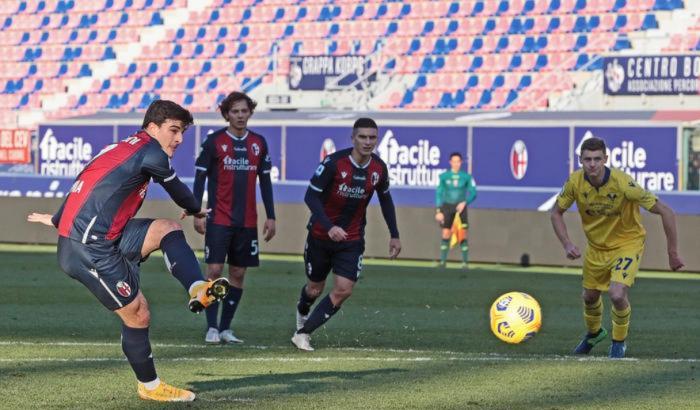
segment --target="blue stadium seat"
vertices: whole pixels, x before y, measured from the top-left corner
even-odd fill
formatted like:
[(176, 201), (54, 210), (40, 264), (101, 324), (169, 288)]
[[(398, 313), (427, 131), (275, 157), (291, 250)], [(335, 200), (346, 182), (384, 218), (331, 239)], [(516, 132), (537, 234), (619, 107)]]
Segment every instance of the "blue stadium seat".
[(447, 52), (449, 53), (455, 50), (456, 50), (457, 46), (458, 46), (458, 42), (457, 38), (450, 38), (447, 42)]
[(420, 39), (416, 38), (415, 38), (411, 41), (407, 55), (411, 55), (412, 54), (420, 49), (421, 45)]
[(573, 12), (575, 13), (586, 8), (587, 4), (586, 5), (586, 0), (577, 0), (574, 7)]
[(358, 18), (362, 16), (363, 15), (365, 10), (364, 5), (360, 4), (356, 6), (355, 9), (353, 13), (352, 19)]
[(172, 61), (168, 70), (168, 74), (174, 74), (178, 72), (180, 67), (179, 66), (179, 62), (177, 61)]
[(531, 53), (535, 51), (536, 51), (535, 40), (533, 37), (527, 36), (529, 37), (525, 37), (523, 44), (523, 45), (520, 51), (524, 53)]
[(402, 6), (399, 16), (399, 18), (402, 18), (410, 14), (411, 12), (411, 7), (410, 3), (407, 3)]
[(414, 99), (413, 92), (414, 91), (408, 90), (407, 90), (404, 95), (399, 106), (399, 107), (403, 107), (412, 103)]
[(581, 68), (587, 64), (589, 60), (588, 55), (584, 53), (583, 53), (579, 55), (576, 62), (575, 69), (577, 70)]
[(184, 101), (183, 99), (183, 104), (186, 106), (192, 104), (193, 100), (193, 98), (192, 94), (185, 94)]
[(434, 63), (434, 67), (435, 71), (440, 70), (445, 67), (445, 61), (444, 57), (440, 56), (439, 56), (435, 59)]
[(137, 64), (132, 62), (129, 66), (127, 70), (126, 76), (129, 76), (135, 73), (137, 69)]
[(250, 28), (247, 26), (243, 26), (241, 29), (241, 30), (237, 39), (240, 40), (241, 40), (247, 37), (250, 33)]
[(328, 46), (327, 53), (330, 54), (334, 54), (338, 47), (338, 45), (337, 41), (331, 41), (329, 45)]
[(468, 71), (474, 71), (482, 67), (483, 63), (483, 57), (479, 56), (476, 56), (472, 61), (472, 63)]
[(495, 29), (496, 25), (495, 19), (491, 19), (491, 18), (487, 20), (483, 30), (482, 33), (483, 35), (487, 34)]
[(91, 77), (92, 75), (92, 71), (89, 66), (88, 64), (82, 64), (82, 65), (78, 74), (77, 77), (81, 78), (84, 77)]
[(518, 96), (518, 92), (514, 90), (510, 90), (507, 97), (503, 107), (507, 107), (517, 100)]
[(375, 17), (374, 15), (374, 19), (377, 19), (384, 16), (387, 13), (388, 9), (386, 5), (387, 4), (382, 3), (378, 8)]
[(473, 88), (477, 86), (479, 82), (479, 78), (478, 75), (471, 75), (468, 80), (466, 84), (465, 89), (469, 90), (467, 89)]
[(445, 32), (445, 35), (449, 35), (454, 32), (459, 28), (459, 21), (457, 20), (450, 20), (450, 22), (449, 22)]
[(239, 57), (247, 52), (247, 43), (243, 42), (242, 41), (239, 45), (237, 50), (235, 54), (235, 57)]
[(171, 57), (175, 57), (180, 55), (182, 52), (182, 45), (179, 43), (175, 44), (175, 45), (171, 54)]
[(499, 3), (497, 11), (497, 13), (495, 14), (499, 15), (504, 13), (508, 11), (509, 7), (508, 1), (507, 0), (503, 0)]
[(553, 13), (557, 11), (561, 6), (561, 1), (559, 0), (551, 0), (551, 1), (548, 8), (548, 13)]
[(492, 94), (490, 90), (484, 90), (479, 101), (477, 105), (477, 109), (484, 106), (491, 102), (492, 98)]
[(101, 60), (109, 60), (116, 59), (116, 55), (112, 47), (113, 46), (107, 46), (101, 58)]
[(288, 24), (285, 28), (282, 38), (285, 38), (293, 35), (294, 33), (294, 25), (292, 24)]
[[(27, 72), (27, 76), (32, 76), (36, 74), (38, 70), (38, 69), (36, 64), (30, 64)], [(37, 80), (40, 81), (41, 81), (41, 79)]]
[(623, 14), (621, 14), (617, 16), (613, 29), (613, 31), (619, 31), (619, 30), (627, 25), (627, 16)]
[[(211, 12), (208, 23), (209, 24), (216, 22), (220, 17), (220, 13), (218, 9), (216, 9)], [(158, 14), (158, 18), (160, 21), (160, 23), (154, 23), (157, 24), (163, 24), (163, 21), (158, 12), (153, 13), (153, 18), (151, 24), (152, 25), (154, 25), (153, 20), (154, 19), (156, 18), (156, 14)]]
[(211, 66), (211, 61), (205, 61), (203, 64), (201, 69), (199, 75), (202, 75), (207, 73), (211, 71), (212, 65)]
[(479, 37), (478, 37), (474, 39), (471, 46), (470, 53), (473, 53), (477, 51), (483, 47), (483, 39)]
[(395, 33), (398, 29), (398, 25), (396, 21), (392, 21), (388, 24), (386, 32), (384, 34), (385, 37), (387, 37)]
[[(484, 4), (482, 1), (478, 1), (475, 3), (470, 15), (473, 17), (483, 12), (484, 8)], [(490, 0), (488, 1), (492, 1), (494, 0)]]
[(187, 90), (191, 90), (195, 88), (196, 84), (196, 78), (192, 77), (188, 78), (185, 85), (185, 89)]
[(460, 89), (455, 92), (455, 95), (453, 99), (453, 107), (459, 105), (463, 104), (465, 101), (465, 91)]
[(273, 19), (272, 22), (276, 22), (280, 20), (284, 17), (285, 13), (285, 9), (283, 7), (279, 7), (276, 11)]
[(495, 51), (497, 53), (501, 52), (502, 51), (508, 47), (509, 43), (508, 38), (507, 36), (502, 36), (504, 37), (499, 38)]
[(613, 12), (617, 12), (621, 9), (625, 7), (627, 2), (626, 0), (616, 0), (611, 11)]
[(655, 29), (659, 28), (659, 25), (655, 14), (647, 14), (644, 19), (641, 28), (644, 30)]
[(533, 69), (534, 71), (538, 71), (547, 66), (548, 62), (548, 59), (546, 54), (539, 54), (536, 60), (535, 66)]
[(550, 33), (559, 28), (560, 24), (560, 18), (555, 16), (550, 19), (549, 24), (547, 29), (547, 33)]
[(29, 101), (29, 94), (24, 94), (21, 98), (16, 108), (14, 109), (18, 109), (22, 107), (27, 105)]
[(423, 60), (419, 69), (419, 72), (425, 73), (429, 73), (433, 71), (434, 69), (433, 64), (433, 60), (429, 57), (425, 57)]
[(77, 102), (76, 107), (79, 107), (85, 105), (87, 102), (87, 96), (83, 94), (84, 95), (81, 95)]
[(449, 6), (446, 16), (447, 17), (451, 16), (451, 15), (455, 14), (459, 11), (460, 5), (458, 2), (452, 2)]
[(156, 90), (162, 89), (164, 82), (163, 77), (158, 77), (154, 83), (153, 89)]
[(588, 28), (587, 22), (585, 16), (580, 16), (576, 18), (575, 23), (573, 28), (573, 32), (586, 32)]
[(13, 21), (12, 17), (7, 17), (5, 20), (2, 28), (3, 30), (7, 28), (12, 26)]
[(420, 35), (423, 36), (425, 36), (430, 33), (434, 30), (435, 24), (432, 20), (429, 20), (425, 22), (423, 29)]
[(612, 48), (615, 51), (619, 51), (633, 48), (629, 39), (626, 35), (620, 35), (616, 40), (616, 41)]
[(306, 16), (308, 12), (307, 8), (305, 6), (302, 6), (298, 8), (297, 16), (295, 17), (295, 21), (298, 21), (306, 17)]
[(501, 74), (500, 74), (495, 77), (491, 86), (492, 91), (494, 89), (503, 87), (505, 83), (505, 79), (503, 75)]
[(525, 15), (526, 14), (533, 10), (535, 5), (534, 0), (526, 0), (524, 4), (523, 3), (523, 8), (521, 12), (521, 14)]
[(416, 78), (416, 80), (414, 84), (411, 88), (411, 90), (416, 90), (425, 86), (426, 86), (427, 82), (427, 78), (424, 74), (419, 74)]
[(207, 91), (210, 92), (215, 90), (218, 86), (218, 80), (217, 78), (213, 78), (207, 85)]
[(241, 21), (239, 22), (243, 22), (246, 21), (250, 19), (252, 15), (252, 12), (250, 8), (246, 8), (241, 18)]
[(587, 31), (592, 31), (597, 28), (600, 24), (600, 16), (596, 15), (591, 15), (588, 21), (587, 27)]
[(140, 77), (133, 82), (131, 90), (137, 90), (141, 88), (143, 84), (142, 78)]
[(443, 92), (440, 100), (437, 105), (437, 108), (450, 108), (454, 106), (453, 100), (452, 96), (450, 92)]
[(541, 36), (537, 38), (536, 43), (536, 51), (538, 51), (542, 50), (546, 48), (548, 44), (548, 40), (547, 36)]
[(518, 18), (513, 18), (513, 19), (508, 30), (509, 35), (510, 34), (521, 34), (523, 31), (522, 21)]
[(532, 84), (532, 78), (530, 74), (522, 76), (516, 90), (519, 91), (528, 87)]
[(193, 51), (192, 57), (195, 57), (201, 55), (204, 50), (204, 48), (203, 44), (199, 43), (197, 43)]
[(329, 38), (338, 34), (339, 32), (339, 27), (338, 23), (332, 23), (329, 29), (328, 35), (327, 33), (326, 38)]
[(34, 90), (32, 91), (40, 91), (43, 87), (44, 84), (43, 79), (38, 79), (35, 83)]
[(436, 40), (434, 47), (432, 51), (432, 54), (443, 54), (447, 53), (445, 40), (442, 38), (440, 38)]
[(588, 43), (588, 39), (586, 35), (582, 34), (577, 37), (573, 50), (574, 51), (578, 51), (584, 48)]
[(206, 27), (200, 27), (197, 31), (196, 35), (196, 39), (200, 39), (205, 37), (207, 32), (207, 31)]
[(237, 74), (243, 71), (245, 67), (245, 64), (243, 60), (237, 62), (234, 68), (234, 74)]
[(526, 18), (523, 23), (522, 26), (522, 32), (525, 33), (529, 32), (530, 31), (534, 28), (534, 24), (535, 22), (534, 18)]

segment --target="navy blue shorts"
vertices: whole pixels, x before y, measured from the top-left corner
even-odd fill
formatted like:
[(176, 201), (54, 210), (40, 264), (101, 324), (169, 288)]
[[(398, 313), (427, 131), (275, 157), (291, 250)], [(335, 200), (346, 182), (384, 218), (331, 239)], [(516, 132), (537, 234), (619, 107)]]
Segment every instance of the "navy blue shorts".
[(331, 270), (335, 274), (356, 282), (361, 274), (363, 255), (365, 248), (364, 240), (335, 242), (330, 240), (322, 240), (314, 238), (310, 233), (306, 241), (304, 253), (305, 270), (308, 279), (314, 282), (324, 282)]
[(205, 246), (205, 262), (208, 264), (222, 264), (227, 261), (229, 265), (240, 267), (254, 267), (259, 266), (259, 252), (257, 228), (231, 227), (210, 223), (206, 225)]
[[(440, 208), (444, 216), (444, 220), (441, 226), (446, 229), (451, 229), (456, 215), (457, 214), (456, 209), (457, 204), (450, 204), (444, 203)], [(463, 210), (460, 214), (460, 218), (465, 229), (468, 228), (468, 217), (467, 206), (465, 206)]]
[(64, 237), (59, 236), (58, 245), (58, 262), (64, 272), (81, 283), (90, 290), (105, 307), (111, 310), (115, 310), (125, 306), (134, 300), (139, 290), (139, 265), (146, 258), (142, 258), (141, 251), (147, 231), (154, 219), (132, 219), (126, 225), (120, 238), (114, 241), (91, 242), (86, 244)]

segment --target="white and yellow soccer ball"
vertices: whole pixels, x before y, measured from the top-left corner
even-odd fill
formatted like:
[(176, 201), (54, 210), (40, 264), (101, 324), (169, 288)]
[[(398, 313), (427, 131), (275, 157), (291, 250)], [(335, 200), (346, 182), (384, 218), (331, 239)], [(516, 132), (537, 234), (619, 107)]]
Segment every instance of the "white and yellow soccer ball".
[(540, 329), (542, 322), (542, 315), (540, 305), (533, 297), (526, 293), (520, 292), (509, 292), (498, 297), (491, 306), (490, 313), (490, 323), (491, 329), (496, 337), (505, 342), (515, 344), (520, 343), (533, 337)]

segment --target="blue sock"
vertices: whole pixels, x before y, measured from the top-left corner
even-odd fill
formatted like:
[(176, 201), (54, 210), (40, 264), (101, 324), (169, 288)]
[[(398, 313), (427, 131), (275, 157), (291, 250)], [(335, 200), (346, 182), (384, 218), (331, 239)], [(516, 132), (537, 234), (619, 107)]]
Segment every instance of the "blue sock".
[(166, 265), (171, 274), (178, 280), (187, 291), (194, 282), (205, 280), (202, 273), (198, 260), (186, 241), (184, 234), (182, 230), (176, 230), (165, 235), (161, 241), (160, 248), (162, 250)]
[(340, 308), (333, 305), (329, 294), (326, 297), (322, 299), (312, 313), (302, 329), (297, 332), (310, 334), (311, 333), (330, 319)]
[(219, 302), (215, 302), (206, 308), (205, 307), (205, 312), (208, 328), (217, 328)]
[(143, 383), (154, 381), (157, 377), (152, 355), (148, 328), (132, 328), (122, 324), (122, 349), (139, 381)]
[(222, 311), (221, 318), (219, 326), (219, 330), (222, 331), (230, 328), (231, 323), (233, 319), (234, 315), (242, 297), (243, 289), (231, 286), (229, 292), (226, 297), (222, 301)]
[(311, 298), (306, 292), (306, 285), (304, 285), (301, 290), (300, 298), (297, 305), (297, 309), (300, 314), (304, 316), (308, 315), (311, 307), (317, 298)]

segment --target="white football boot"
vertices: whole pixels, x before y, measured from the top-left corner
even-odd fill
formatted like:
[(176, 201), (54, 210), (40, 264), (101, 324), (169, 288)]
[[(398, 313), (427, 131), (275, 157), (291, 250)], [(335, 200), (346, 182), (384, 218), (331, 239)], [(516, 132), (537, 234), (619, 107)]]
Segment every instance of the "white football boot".
[(291, 340), (292, 342), (298, 349), (306, 351), (314, 351), (314, 348), (310, 344), (310, 334), (302, 333), (296, 333), (296, 331)]
[(219, 335), (222, 343), (232, 343), (241, 344), (245, 342), (241, 339), (237, 338), (230, 329), (229, 329), (222, 331)]
[(205, 343), (210, 344), (217, 344), (221, 343), (220, 333), (219, 333), (218, 329), (210, 327), (207, 332), (205, 338)]

